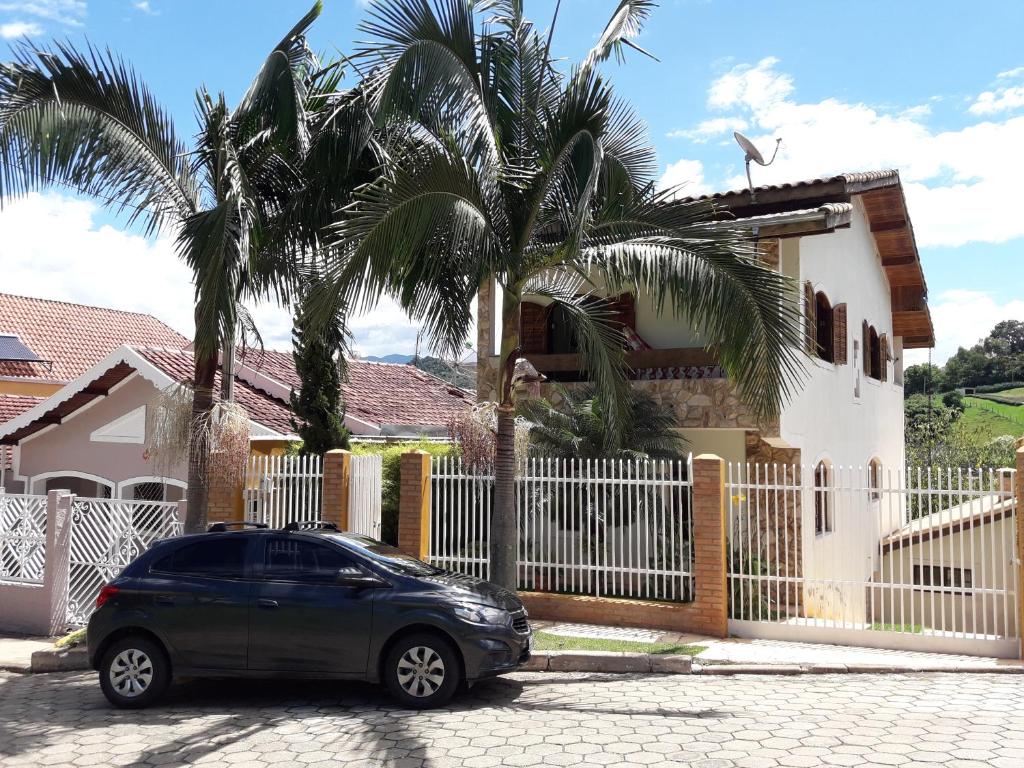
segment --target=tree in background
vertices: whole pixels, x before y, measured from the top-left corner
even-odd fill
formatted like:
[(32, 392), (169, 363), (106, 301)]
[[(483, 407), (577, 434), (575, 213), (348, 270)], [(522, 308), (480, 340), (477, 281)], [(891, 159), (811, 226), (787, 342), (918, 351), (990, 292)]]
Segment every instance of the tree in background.
[(548, 458), (581, 459), (613, 458), (630, 460), (643, 459), (679, 459), (683, 457), (685, 444), (678, 431), (679, 424), (672, 406), (659, 403), (646, 392), (633, 389), (627, 394), (626, 417), (621, 427), (613, 430), (608, 427), (613, 421), (607, 412), (613, 406), (605, 402), (592, 386), (575, 390), (557, 386), (558, 405), (554, 405), (547, 399), (531, 399), (519, 402), (519, 413), (528, 422), (530, 433), (529, 455)]
[(290, 397), (293, 414), (292, 425), (302, 440), (302, 452), (311, 455), (322, 455), (331, 449), (349, 449), (351, 432), (344, 425), (344, 407), (341, 384), (346, 368), (347, 333), (344, 324), (344, 309), (340, 306), (335, 310), (333, 323), (312, 322), (304, 301), (296, 314), (293, 331), (293, 358), (302, 388), (297, 392), (293, 390)]
[(574, 327), (583, 363), (611, 420), (610, 431), (624, 427), (627, 412), (624, 337), (594, 290), (599, 283), (616, 292), (628, 287), (651, 297), (657, 310), (692, 321), (749, 404), (765, 416), (776, 412), (798, 377), (803, 339), (795, 289), (788, 278), (760, 264), (744, 230), (725, 221), (709, 228), (717, 213), (712, 201), (680, 201), (678, 189), (656, 189), (657, 163), (643, 124), (599, 71), (602, 62), (631, 48), (655, 5), (649, 0), (622, 0), (588, 56), (571, 68), (552, 57), (550, 40), (524, 18), (522, 0), (479, 3), (468, 0), (384, 0), (370, 5), (361, 29), (368, 37), (357, 57), (373, 67), (363, 85), (391, 142), (381, 178), (359, 190), (339, 227), (326, 277), (361, 310), (390, 293), (421, 326), (431, 348), (450, 358), (462, 348), (473, 326), (472, 301), (482, 285), (494, 282), (502, 289), (495, 492), (490, 542), (491, 579), (510, 589), (516, 585), (515, 450), (515, 393), (512, 380), (519, 349), (523, 297), (535, 296), (554, 303)]
[(945, 379), (942, 368), (936, 365), (927, 363), (909, 366), (904, 372), (904, 398), (919, 394), (938, 393), (946, 390)]

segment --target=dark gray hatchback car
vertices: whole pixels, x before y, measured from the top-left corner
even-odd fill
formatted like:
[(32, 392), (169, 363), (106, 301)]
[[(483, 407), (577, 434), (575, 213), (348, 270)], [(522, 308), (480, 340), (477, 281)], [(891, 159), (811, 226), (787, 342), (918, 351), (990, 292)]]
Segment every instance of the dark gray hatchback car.
[(150, 705), (166, 688), (173, 677), (315, 677), (383, 682), (398, 701), (409, 707), (426, 708), (445, 704), (461, 684), (515, 670), (530, 657), (531, 631), (522, 602), (512, 593), (482, 580), (440, 570), (373, 539), (324, 527), (248, 528), (236, 531), (215, 523), (209, 532), (157, 542), (101, 591), (88, 626), (89, 662), (99, 671), (102, 692), (115, 706), (136, 708)]

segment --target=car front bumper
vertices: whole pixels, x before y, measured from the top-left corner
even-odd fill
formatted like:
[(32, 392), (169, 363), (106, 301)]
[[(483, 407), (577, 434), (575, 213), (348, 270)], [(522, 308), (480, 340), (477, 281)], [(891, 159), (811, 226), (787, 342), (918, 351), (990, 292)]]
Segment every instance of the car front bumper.
[[(466, 678), (470, 681), (486, 678), (514, 671), (527, 662), (531, 658), (532, 640), (532, 630), (527, 622), (521, 621), (520, 626), (525, 622), (525, 631), (518, 631), (513, 626), (491, 627), (482, 627), (463, 642), (463, 654), (466, 670)], [(525, 621), (525, 611), (521, 618)]]

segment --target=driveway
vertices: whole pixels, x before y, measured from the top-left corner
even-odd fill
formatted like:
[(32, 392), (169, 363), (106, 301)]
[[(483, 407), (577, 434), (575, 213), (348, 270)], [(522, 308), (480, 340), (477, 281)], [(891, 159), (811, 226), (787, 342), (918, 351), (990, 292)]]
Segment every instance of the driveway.
[(206, 766), (470, 766), (595, 765), (721, 768), (774, 766), (943, 764), (952, 768), (1017, 768), (1024, 764), (1024, 687), (1019, 676), (969, 674), (702, 677), (694, 676), (611, 676), (576, 674), (521, 674), (481, 684), (443, 710), (421, 713), (398, 710), (375, 688), (357, 684), (205, 681), (175, 686), (162, 705), (142, 713), (108, 709), (91, 674), (0, 675), (0, 765), (97, 766), (117, 765)]

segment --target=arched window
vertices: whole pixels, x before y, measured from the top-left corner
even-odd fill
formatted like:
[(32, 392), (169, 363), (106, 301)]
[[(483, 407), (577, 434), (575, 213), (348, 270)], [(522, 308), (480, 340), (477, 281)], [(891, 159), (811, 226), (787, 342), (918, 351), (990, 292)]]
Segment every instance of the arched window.
[(814, 477), (814, 499), (815, 521), (815, 534), (819, 535), (831, 532), (833, 528), (833, 517), (831, 479), (831, 468), (825, 461), (821, 461), (815, 466)]
[(881, 498), (882, 476), (882, 463), (877, 457), (871, 459), (868, 466), (868, 479), (870, 491), (870, 500), (877, 500)]
[(827, 297), (822, 291), (815, 294), (815, 315), (817, 351), (818, 357), (828, 362), (835, 362), (834, 345), (834, 323), (833, 310)]
[(869, 327), (868, 347), (870, 366), (868, 373), (870, 377), (877, 380), (881, 380), (882, 376), (882, 361), (881, 346), (879, 336), (874, 326)]

